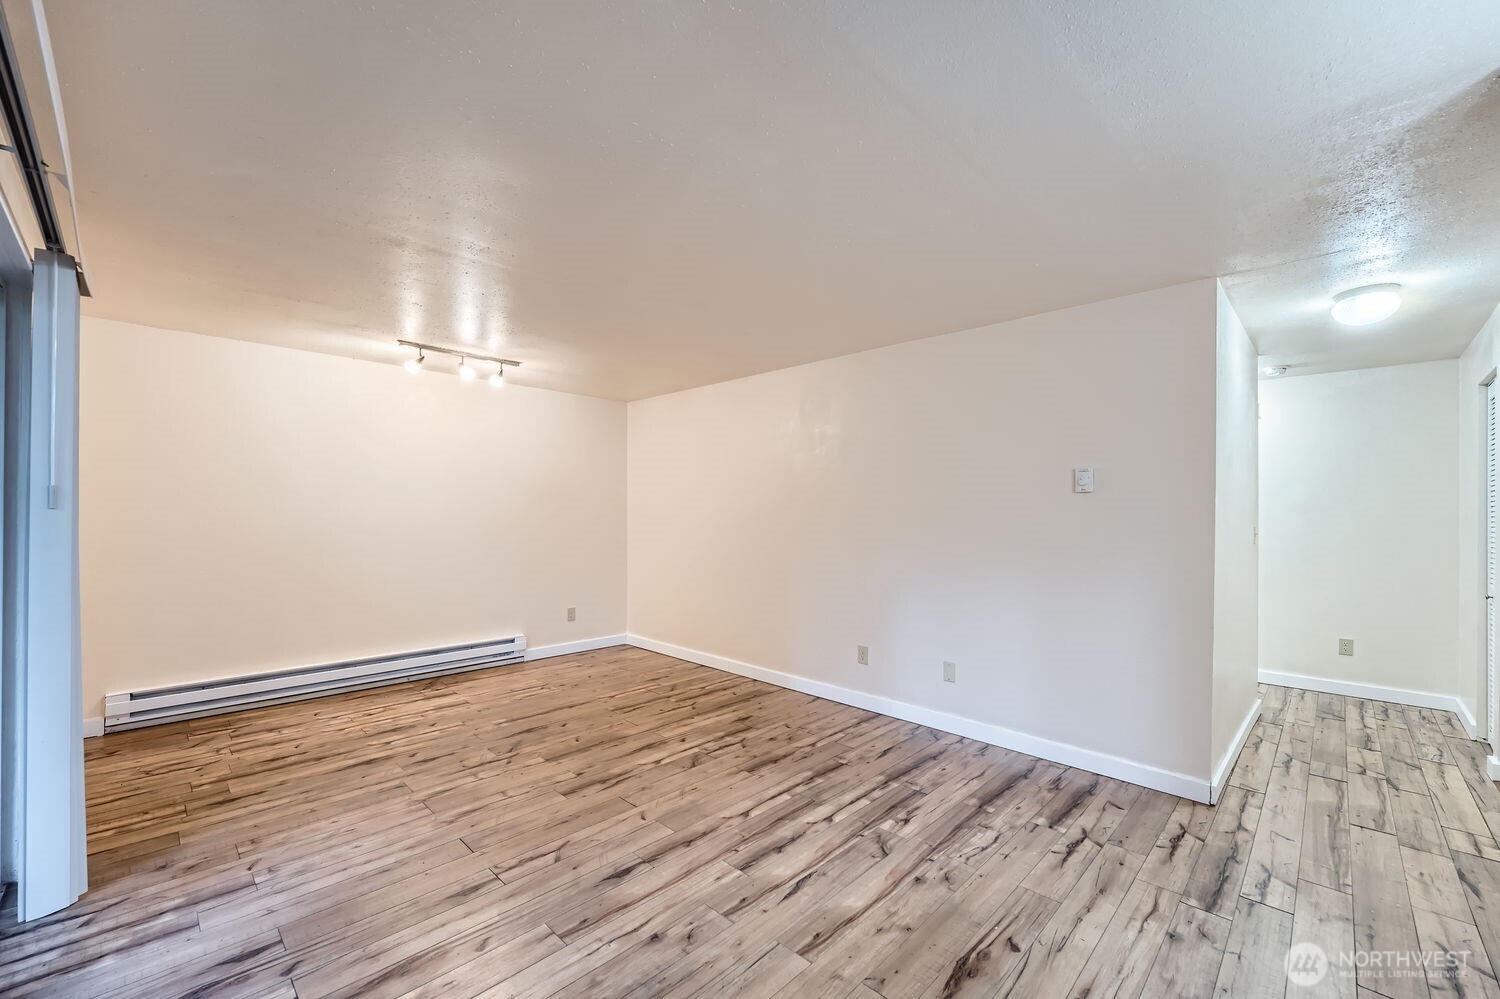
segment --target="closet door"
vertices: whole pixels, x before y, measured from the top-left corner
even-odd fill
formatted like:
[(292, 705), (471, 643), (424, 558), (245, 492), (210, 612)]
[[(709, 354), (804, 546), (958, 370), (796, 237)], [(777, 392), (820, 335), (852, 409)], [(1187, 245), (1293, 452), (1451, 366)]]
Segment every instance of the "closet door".
[(1497, 469), (1497, 385), (1492, 381), (1487, 390), (1487, 475), (1486, 498), (1486, 555), (1487, 673), (1487, 716), (1486, 735), (1494, 751), (1500, 736), (1500, 702), (1500, 684), (1497, 684), (1496, 655), (1497, 526), (1497, 477), (1500, 473)]

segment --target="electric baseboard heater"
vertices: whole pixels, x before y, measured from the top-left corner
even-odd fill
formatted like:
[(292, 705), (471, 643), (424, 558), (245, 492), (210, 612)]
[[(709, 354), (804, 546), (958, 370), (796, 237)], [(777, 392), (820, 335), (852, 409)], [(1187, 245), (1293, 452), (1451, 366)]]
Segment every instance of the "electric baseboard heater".
[(105, 699), (105, 732), (111, 732), (328, 695), (336, 693), (523, 662), (527, 643), (524, 635), (501, 639), (203, 682), (108, 694)]

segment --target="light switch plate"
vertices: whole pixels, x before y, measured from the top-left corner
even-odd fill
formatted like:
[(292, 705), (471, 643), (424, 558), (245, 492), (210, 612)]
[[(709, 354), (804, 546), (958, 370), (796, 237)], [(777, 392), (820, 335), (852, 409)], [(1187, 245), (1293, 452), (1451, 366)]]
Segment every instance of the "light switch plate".
[(1076, 468), (1074, 472), (1074, 493), (1092, 493), (1094, 489), (1094, 472), (1092, 468)]

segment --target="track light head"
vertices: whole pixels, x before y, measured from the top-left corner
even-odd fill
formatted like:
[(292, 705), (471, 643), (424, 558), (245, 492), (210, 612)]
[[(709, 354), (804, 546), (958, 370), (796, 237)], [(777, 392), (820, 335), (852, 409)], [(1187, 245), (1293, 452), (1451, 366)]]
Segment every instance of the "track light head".
[(497, 366), (496, 371), (489, 377), (488, 381), (491, 386), (495, 388), (500, 388), (504, 386), (504, 365), (502, 364)]
[(467, 357), (461, 357), (460, 360), (458, 373), (461, 380), (466, 381), (473, 381), (478, 376), (473, 367), (467, 365)]
[(415, 375), (420, 373), (425, 360), (425, 354), (419, 349), (416, 357), (408, 359), (404, 365), (404, 369), (410, 374)]

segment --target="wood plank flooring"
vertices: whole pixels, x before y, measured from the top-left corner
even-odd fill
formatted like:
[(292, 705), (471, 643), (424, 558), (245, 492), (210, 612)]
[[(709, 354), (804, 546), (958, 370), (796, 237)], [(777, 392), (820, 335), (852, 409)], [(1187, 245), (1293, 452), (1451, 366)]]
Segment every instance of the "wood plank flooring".
[[(1484, 750), (1443, 713), (1281, 688), (1264, 689), (1264, 713), (1215, 808), (624, 646), (560, 659), (113, 735), (87, 744), (92, 889), (76, 907), (25, 927), (0, 916), (0, 992), (7, 996), (418, 997), (1075, 997), (1500, 996), (1500, 793), (1483, 773)], [(1307, 987), (1288, 980), (1284, 959), (1294, 942), (1367, 959)]]

